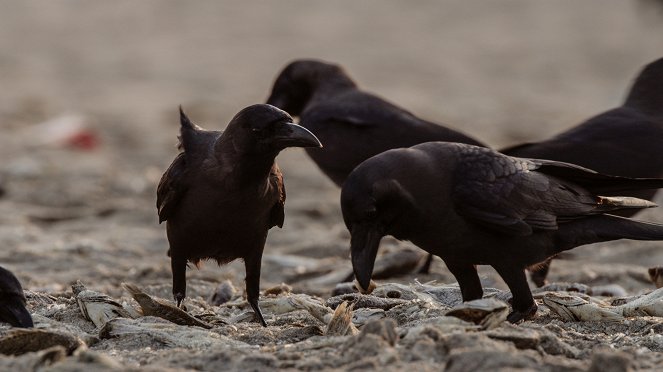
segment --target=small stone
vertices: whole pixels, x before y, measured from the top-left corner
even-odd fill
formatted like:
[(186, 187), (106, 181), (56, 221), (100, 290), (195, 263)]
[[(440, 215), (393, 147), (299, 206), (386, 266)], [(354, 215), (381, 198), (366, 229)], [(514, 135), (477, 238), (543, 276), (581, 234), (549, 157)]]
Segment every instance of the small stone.
[(626, 372), (632, 370), (630, 366), (633, 358), (627, 353), (617, 350), (609, 348), (601, 348), (596, 350), (595, 350), (592, 356), (592, 361), (588, 371), (591, 372)]
[(515, 347), (519, 349), (536, 349), (540, 341), (540, 336), (538, 332), (520, 327), (505, 324), (505, 326), (486, 332), (486, 335), (492, 339), (503, 341), (508, 341), (514, 344)]
[(217, 286), (215, 290), (208, 301), (212, 306), (218, 306), (223, 304), (229, 301), (236, 295), (237, 291), (230, 280), (225, 280)]
[(361, 328), (361, 332), (359, 336), (359, 340), (363, 337), (368, 334), (373, 334), (379, 336), (386, 341), (390, 346), (394, 346), (397, 342), (399, 337), (396, 328), (397, 324), (394, 320), (389, 318), (381, 319), (380, 320), (372, 321), (368, 323)]

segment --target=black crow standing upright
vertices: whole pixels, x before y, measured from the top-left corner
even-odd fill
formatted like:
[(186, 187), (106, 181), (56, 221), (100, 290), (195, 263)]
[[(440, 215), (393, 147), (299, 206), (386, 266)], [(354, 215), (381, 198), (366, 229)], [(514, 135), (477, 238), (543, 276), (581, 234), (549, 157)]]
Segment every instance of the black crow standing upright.
[(424, 142), (435, 141), (457, 142), (483, 146), (481, 142), (459, 132), (419, 118), (407, 111), (373, 94), (360, 90), (357, 85), (340, 66), (316, 60), (296, 60), (287, 65), (277, 77), (267, 102), (286, 111), (292, 115), (300, 117), (300, 124), (315, 133), (325, 146), (323, 149), (307, 149), (306, 151), (316, 164), (337, 186), (341, 186), (350, 172), (363, 161), (375, 155), (390, 149), (408, 147)]
[(384, 235), (391, 235), (400, 240), (409, 240), (419, 247), (442, 258), (459, 284), (464, 301), (482, 298), (483, 292), (475, 264), (491, 265), (505, 281), (513, 295), (513, 312), (507, 317), (512, 323), (533, 316), (537, 308), (527, 283), (525, 268), (543, 261), (555, 254), (584, 244), (620, 239), (663, 240), (663, 225), (640, 222), (606, 213), (622, 209), (651, 207), (656, 205), (645, 200), (628, 197), (604, 197), (599, 195), (627, 190), (663, 187), (663, 179), (635, 179), (606, 176), (578, 166), (560, 162), (509, 157), (489, 149), (456, 143), (431, 142), (404, 149), (390, 150), (363, 162), (347, 178), (341, 193), (341, 203), (344, 220), (351, 233), (351, 253), (354, 272), (360, 287), (368, 289), (380, 240)]
[(10, 324), (15, 327), (29, 328), (33, 327), (33, 321), (30, 314), (26, 308), (26, 299), (21, 284), (12, 272), (0, 266), (0, 322), (5, 322)]
[(276, 154), (288, 147), (322, 147), (317, 138), (307, 129), (292, 123), (292, 118), (285, 112), (270, 105), (259, 104), (246, 107), (234, 117), (223, 132), (205, 130), (192, 123), (180, 109), (180, 143), (183, 150), (175, 159), (162, 177), (157, 190), (157, 208), (160, 222), (167, 221), (167, 231), (173, 278), (173, 294), (178, 307), (186, 295), (186, 268), (188, 262), (198, 265), (201, 260), (214, 259), (221, 265), (239, 258), (245, 261), (247, 299), (262, 325), (266, 326), (258, 304), (261, 260), (268, 229), (275, 226), (282, 227), (284, 220), (285, 189), (281, 173), (275, 161)]
[[(528, 158), (548, 159), (576, 164), (606, 174), (628, 177), (636, 177), (663, 178), (663, 57), (647, 65), (637, 77), (623, 105), (595, 116), (580, 124), (545, 141), (518, 145), (501, 150), (502, 153), (512, 156)], [(550, 260), (532, 271), (532, 280), (539, 286), (544, 285), (549, 268)], [(631, 196), (652, 201), (657, 189), (620, 192), (620, 196)], [(640, 210), (628, 209), (617, 214), (630, 217)], [(606, 196), (617, 195), (608, 192)]]

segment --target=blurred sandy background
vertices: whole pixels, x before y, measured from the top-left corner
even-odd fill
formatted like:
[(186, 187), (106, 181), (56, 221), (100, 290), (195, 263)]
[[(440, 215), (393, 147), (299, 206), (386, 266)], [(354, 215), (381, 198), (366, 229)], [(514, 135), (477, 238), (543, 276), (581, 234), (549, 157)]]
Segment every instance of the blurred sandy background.
[[(171, 285), (164, 226), (158, 226), (154, 204), (156, 183), (176, 153), (174, 146), (178, 129), (177, 106), (181, 103), (195, 122), (212, 129), (222, 128), (244, 106), (265, 100), (277, 71), (294, 58), (313, 57), (341, 63), (360, 85), (428, 119), (449, 124), (498, 147), (526, 140), (541, 139), (619, 104), (641, 66), (663, 55), (663, 14), (648, 2), (614, 0), (572, 1), (307, 1), (27, 1), (0, 1), (0, 183), (7, 193), (0, 201), (0, 263), (16, 272), (29, 290), (65, 291), (78, 278), (94, 288), (119, 293), (118, 283), (124, 280)], [(330, 257), (338, 265), (347, 265), (347, 234), (340, 218), (337, 190), (299, 150), (287, 150), (278, 159), (285, 174), (288, 197), (285, 229), (271, 232), (266, 255), (295, 254), (318, 258)], [(649, 287), (642, 279), (647, 266), (663, 262), (663, 250), (660, 243), (618, 243), (576, 250), (583, 261), (556, 263), (550, 279), (620, 283), (631, 291)], [(90, 150), (74, 149), (51, 139), (43, 122), (59, 118), (66, 122), (75, 121), (100, 139), (101, 145)], [(215, 283), (228, 276), (242, 288), (243, 266), (235, 262), (230, 269), (208, 264), (202, 271), (188, 271), (193, 296), (199, 283)], [(288, 272), (265, 257), (262, 287), (288, 280)], [(453, 281), (439, 260), (430, 279)], [(662, 211), (647, 211), (641, 218), (663, 221)], [(503, 287), (486, 269), (486, 283)]]

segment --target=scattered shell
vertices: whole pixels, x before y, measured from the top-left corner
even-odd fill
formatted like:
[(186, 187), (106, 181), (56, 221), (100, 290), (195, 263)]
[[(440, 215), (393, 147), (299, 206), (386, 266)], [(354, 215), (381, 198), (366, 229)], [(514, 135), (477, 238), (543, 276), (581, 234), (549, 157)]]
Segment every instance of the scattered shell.
[(509, 307), (505, 302), (492, 298), (486, 298), (465, 302), (454, 307), (453, 309), (446, 313), (446, 316), (450, 316), (459, 318), (480, 325), (485, 329), (491, 329), (496, 327), (506, 320), (507, 316), (509, 313)]
[(351, 303), (348, 307), (348, 302), (343, 302), (335, 310), (328, 324), (324, 334), (330, 336), (357, 335), (359, 332), (352, 322), (353, 314), (353, 306)]
[(197, 326), (208, 329), (213, 327), (211, 325), (196, 318), (175, 306), (168, 303), (164, 300), (154, 299), (134, 285), (129, 283), (122, 283), (122, 285), (140, 305), (145, 316), (153, 316), (162, 318), (177, 324), (191, 326)]
[(32, 328), (12, 328), (0, 335), (0, 354), (15, 355), (20, 355), (29, 352), (33, 352), (42, 350), (56, 346), (61, 346), (65, 348), (67, 354), (71, 354), (75, 349), (86, 345), (80, 338), (71, 334)]
[(107, 322), (112, 319), (117, 317), (132, 318), (129, 312), (120, 304), (110, 297), (102, 293), (89, 290), (78, 280), (76, 283), (72, 285), (72, 290), (83, 316), (94, 323), (97, 328), (101, 328)]
[(225, 280), (217, 286), (214, 292), (208, 301), (212, 306), (218, 306), (225, 303), (229, 301), (236, 295), (237, 291), (230, 280)]

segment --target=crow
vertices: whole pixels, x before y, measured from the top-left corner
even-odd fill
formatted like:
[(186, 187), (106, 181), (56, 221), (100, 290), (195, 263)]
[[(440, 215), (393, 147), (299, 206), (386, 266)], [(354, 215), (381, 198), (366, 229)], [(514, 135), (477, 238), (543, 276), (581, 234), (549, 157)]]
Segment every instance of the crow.
[(167, 221), (167, 235), (170, 247), (168, 254), (171, 258), (171, 267), (173, 278), (173, 296), (179, 307), (186, 295), (186, 267), (189, 262), (199, 267), (200, 260), (213, 259), (220, 265), (241, 258), (245, 262), (247, 299), (261, 324), (267, 326), (258, 305), (261, 259), (268, 230), (275, 226), (282, 227), (284, 220), (285, 189), (280, 169), (275, 162), (275, 158), (280, 151), (288, 147), (322, 147), (320, 141), (308, 130), (291, 122), (292, 118), (284, 111), (269, 105), (257, 104), (241, 110), (231, 121), (223, 132), (205, 130), (191, 122), (180, 108), (180, 145), (183, 150), (175, 159), (161, 178), (157, 191), (157, 205), (159, 222)]
[[(300, 117), (300, 124), (315, 133), (325, 145), (323, 149), (306, 149), (307, 153), (325, 175), (340, 187), (353, 169), (368, 158), (390, 149), (408, 147), (425, 142), (436, 141), (458, 142), (486, 147), (483, 143), (462, 133), (419, 118), (413, 114), (373, 94), (360, 90), (357, 85), (340, 66), (322, 61), (302, 59), (291, 62), (282, 70), (274, 82), (271, 94), (266, 102), (286, 111), (292, 115)], [(431, 254), (418, 272), (428, 273), (432, 262)]]
[(300, 124), (315, 133), (324, 145), (323, 149), (306, 149), (307, 153), (326, 176), (330, 178), (340, 188), (350, 172), (363, 161), (375, 155), (390, 149), (408, 147), (424, 142), (437, 141), (457, 142), (483, 146), (481, 142), (459, 132), (419, 118), (407, 111), (373, 94), (362, 91), (340, 66), (317, 60), (295, 60), (287, 65), (280, 73), (274, 82), (271, 94), (266, 102), (286, 111), (292, 115), (300, 117)]
[(26, 308), (26, 299), (21, 284), (12, 272), (0, 266), (0, 322), (5, 322), (10, 324), (15, 327), (29, 328), (33, 328), (33, 321), (30, 314)]
[(380, 240), (384, 235), (391, 235), (400, 240), (409, 240), (419, 247), (442, 258), (459, 284), (464, 301), (479, 299), (484, 295), (475, 265), (491, 265), (511, 289), (513, 310), (507, 319), (514, 323), (534, 315), (537, 309), (526, 279), (525, 268), (543, 261), (555, 254), (584, 244), (625, 238), (639, 240), (663, 240), (663, 225), (640, 222), (606, 213), (622, 209), (654, 207), (652, 202), (629, 197), (603, 197), (603, 193), (663, 187), (663, 179), (636, 179), (608, 176), (569, 163), (510, 157), (486, 148), (456, 143), (431, 142), (404, 149), (394, 149), (375, 156), (359, 165), (347, 178), (341, 191), (341, 204), (344, 221), (351, 234), (351, 257), (354, 273), (360, 287), (368, 289)]
[[(576, 164), (606, 174), (630, 177), (663, 178), (663, 89), (663, 57), (647, 65), (636, 78), (623, 105), (595, 116), (580, 124), (545, 141), (521, 144), (500, 150), (504, 154), (517, 157), (546, 159)], [(550, 263), (549, 259), (546, 263), (532, 269), (531, 278), (536, 285), (541, 286), (545, 284)], [(656, 193), (657, 189), (625, 191), (619, 195), (652, 200)], [(617, 212), (622, 216), (630, 217), (640, 210), (634, 209)], [(613, 196), (617, 194), (606, 193), (605, 196)]]

